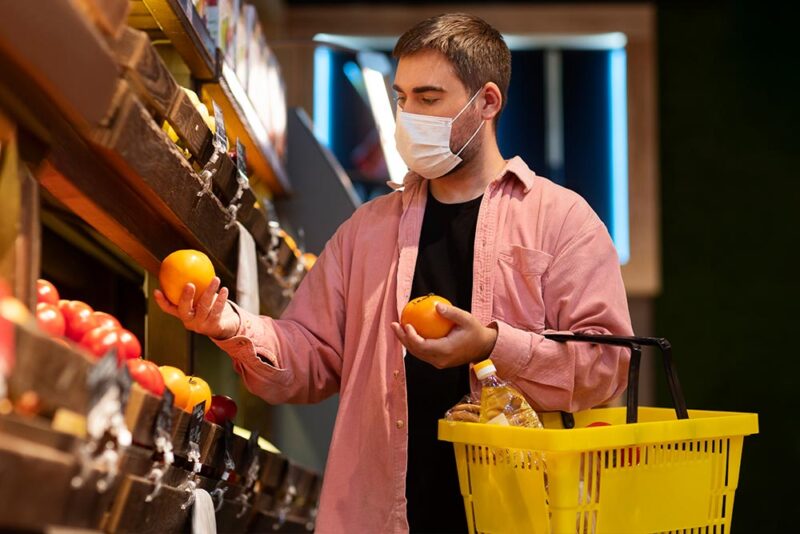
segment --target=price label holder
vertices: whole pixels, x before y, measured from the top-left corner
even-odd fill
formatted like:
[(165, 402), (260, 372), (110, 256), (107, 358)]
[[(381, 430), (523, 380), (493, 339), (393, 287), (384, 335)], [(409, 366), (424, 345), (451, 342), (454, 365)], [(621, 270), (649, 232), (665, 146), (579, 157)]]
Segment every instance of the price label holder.
[(158, 459), (154, 462), (152, 467), (146, 478), (154, 484), (153, 490), (145, 498), (146, 503), (152, 502), (159, 494), (163, 486), (163, 478), (169, 468), (174, 462), (174, 450), (171, 438), (171, 432), (173, 424), (173, 412), (174, 396), (169, 388), (164, 388), (162, 401), (154, 423), (153, 440)]
[(212, 142), (214, 150), (211, 156), (206, 164), (200, 174), (200, 178), (203, 183), (203, 187), (197, 194), (198, 198), (206, 194), (211, 195), (213, 190), (213, 176), (218, 170), (221, 156), (227, 153), (228, 141), (222, 112), (217, 103), (212, 101), (213, 110), (215, 121), (215, 134)]
[(226, 420), (223, 425), (223, 459), (224, 471), (220, 478), (219, 482), (211, 493), (211, 495), (216, 504), (215, 511), (219, 511), (223, 502), (224, 495), (228, 488), (223, 484), (230, 478), (230, 474), (235, 470), (235, 464), (232, 453), (233, 441), (233, 424), (230, 420)]
[(80, 488), (89, 477), (92, 469), (106, 471), (106, 476), (97, 480), (97, 490), (102, 493), (110, 487), (118, 472), (120, 453), (132, 443), (132, 437), (124, 422), (124, 405), (127, 400), (132, 382), (127, 366), (118, 367), (117, 351), (113, 348), (93, 366), (88, 373), (86, 386), (89, 393), (89, 403), (87, 415), (87, 428), (88, 440), (78, 451), (80, 471), (71, 481), (71, 487)]

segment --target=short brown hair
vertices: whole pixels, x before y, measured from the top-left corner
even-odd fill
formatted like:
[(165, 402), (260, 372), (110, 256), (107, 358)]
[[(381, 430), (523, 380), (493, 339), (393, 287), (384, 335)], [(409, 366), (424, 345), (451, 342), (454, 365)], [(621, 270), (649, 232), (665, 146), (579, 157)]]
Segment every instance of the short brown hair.
[(456, 74), (472, 95), (489, 82), (493, 82), (499, 87), (503, 100), (502, 104), (505, 108), (511, 72), (511, 54), (501, 34), (481, 18), (466, 13), (452, 13), (439, 15), (422, 21), (404, 33), (399, 39), (393, 51), (393, 57), (398, 59), (425, 50), (435, 50), (443, 54), (452, 64)]

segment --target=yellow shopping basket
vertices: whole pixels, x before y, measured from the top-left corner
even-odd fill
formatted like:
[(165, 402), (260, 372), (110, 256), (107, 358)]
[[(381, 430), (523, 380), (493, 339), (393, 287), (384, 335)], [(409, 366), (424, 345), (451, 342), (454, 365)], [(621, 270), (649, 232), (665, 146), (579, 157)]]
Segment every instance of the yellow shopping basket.
[[(461, 491), (471, 533), (624, 533), (679, 532), (729, 534), (735, 493), (737, 485), (744, 436), (758, 433), (758, 414), (687, 410), (672, 361), (669, 343), (661, 338), (551, 334), (545, 337), (558, 341), (579, 341), (626, 346), (631, 349), (627, 408), (592, 409), (572, 414), (545, 413), (542, 417), (545, 429), (524, 428), (444, 421), (439, 421), (439, 439), (454, 444)], [(638, 407), (638, 376), (642, 344), (660, 347), (675, 409)]]

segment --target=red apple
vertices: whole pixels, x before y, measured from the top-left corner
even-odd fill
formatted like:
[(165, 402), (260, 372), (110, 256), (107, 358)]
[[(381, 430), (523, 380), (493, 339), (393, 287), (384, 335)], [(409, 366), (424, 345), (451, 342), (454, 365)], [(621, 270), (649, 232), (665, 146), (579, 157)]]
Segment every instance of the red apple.
[(131, 377), (141, 386), (148, 391), (156, 395), (161, 396), (165, 388), (164, 380), (158, 366), (153, 362), (137, 358), (127, 360), (126, 364), (128, 367)]
[(119, 322), (114, 316), (105, 312), (97, 311), (92, 312), (92, 317), (94, 328), (101, 327), (117, 328), (121, 328), (121, 324)]

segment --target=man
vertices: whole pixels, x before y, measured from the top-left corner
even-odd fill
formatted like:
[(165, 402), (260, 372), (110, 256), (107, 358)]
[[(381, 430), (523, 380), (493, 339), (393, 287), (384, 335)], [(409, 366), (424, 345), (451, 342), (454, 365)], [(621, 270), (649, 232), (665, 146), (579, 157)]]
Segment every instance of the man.
[[(624, 390), (628, 356), (622, 349), (580, 344), (561, 344), (542, 338), (543, 331), (632, 334), (617, 255), (604, 225), (581, 197), (534, 174), (519, 157), (506, 161), (497, 148), (495, 124), (504, 104), (510, 76), (510, 53), (499, 33), (479, 18), (452, 13), (423, 21), (400, 38), (393, 53), (399, 60), (394, 85), (398, 100), (397, 147), (410, 169), (402, 190), (365, 204), (337, 230), (280, 320), (252, 315), (226, 303), (227, 293), (217, 279), (192, 307), (194, 288), (188, 285), (177, 308), (155, 294), (162, 309), (179, 317), (188, 329), (211, 336), (229, 355), (249, 390), (270, 402), (317, 402), (339, 391), (340, 401), (326, 470), (318, 522), (319, 532), (464, 531), (466, 526), (451, 446), (436, 441), (436, 420), (476, 384), (469, 364), (491, 356), (500, 375), (526, 394), (536, 410), (581, 410), (608, 401)], [(457, 325), (446, 338), (425, 341), (411, 328), (398, 325), (399, 312), (411, 298), (433, 292), (448, 298), (455, 306), (437, 309)]]

